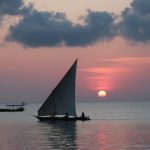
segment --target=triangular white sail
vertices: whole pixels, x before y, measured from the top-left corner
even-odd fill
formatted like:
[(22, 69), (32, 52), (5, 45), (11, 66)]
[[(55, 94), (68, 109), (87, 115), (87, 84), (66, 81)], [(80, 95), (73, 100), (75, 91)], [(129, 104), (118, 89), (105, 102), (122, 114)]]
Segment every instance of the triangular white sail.
[(75, 85), (76, 73), (77, 59), (68, 71), (63, 78), (52, 92), (38, 111), (38, 116), (44, 116), (56, 114), (57, 115), (65, 115), (67, 111), (68, 115), (75, 116), (76, 116), (75, 98)]

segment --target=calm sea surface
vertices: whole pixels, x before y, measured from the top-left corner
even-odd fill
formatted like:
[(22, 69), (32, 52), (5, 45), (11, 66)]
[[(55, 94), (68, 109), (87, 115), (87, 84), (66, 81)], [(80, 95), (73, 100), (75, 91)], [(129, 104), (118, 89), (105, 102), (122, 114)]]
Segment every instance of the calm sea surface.
[(35, 116), (40, 104), (27, 104), (25, 112), (21, 112), (5, 113), (0, 112), (0, 150), (150, 150), (150, 102), (87, 102), (83, 102), (81, 103), (77, 103), (77, 111), (79, 116), (83, 110), (93, 120), (84, 122), (79, 121), (75, 122), (69, 122), (57, 121), (46, 123), (39, 122), (36, 118), (33, 117), (33, 113)]

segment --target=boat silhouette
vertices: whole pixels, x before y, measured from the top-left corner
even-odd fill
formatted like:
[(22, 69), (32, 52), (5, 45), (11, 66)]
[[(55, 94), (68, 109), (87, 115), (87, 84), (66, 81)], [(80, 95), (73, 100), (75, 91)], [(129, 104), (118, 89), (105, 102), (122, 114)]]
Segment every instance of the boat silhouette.
[(62, 79), (55, 88), (50, 94), (46, 100), (39, 109), (38, 111), (38, 115), (34, 117), (38, 118), (41, 121), (53, 120), (57, 120), (74, 121), (79, 120), (83, 121), (90, 120), (90, 119), (87, 115), (86, 117), (82, 111), (82, 114), (79, 118), (76, 113), (75, 96), (75, 90), (76, 74), (77, 62), (77, 58), (76, 60), (67, 72)]

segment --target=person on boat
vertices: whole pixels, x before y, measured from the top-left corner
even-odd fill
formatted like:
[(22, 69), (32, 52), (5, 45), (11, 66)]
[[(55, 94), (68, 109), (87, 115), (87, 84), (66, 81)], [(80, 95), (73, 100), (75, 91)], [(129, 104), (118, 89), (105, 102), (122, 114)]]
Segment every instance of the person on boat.
[(84, 112), (82, 112), (81, 117), (81, 118), (85, 118), (85, 116)]
[(69, 117), (68, 112), (66, 112), (65, 118), (68, 119)]
[(53, 119), (55, 116), (55, 111), (52, 115)]

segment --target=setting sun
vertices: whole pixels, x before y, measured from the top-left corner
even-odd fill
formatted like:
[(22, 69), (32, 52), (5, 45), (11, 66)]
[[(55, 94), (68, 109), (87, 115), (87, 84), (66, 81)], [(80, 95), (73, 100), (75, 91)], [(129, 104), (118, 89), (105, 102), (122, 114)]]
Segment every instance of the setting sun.
[(105, 97), (107, 95), (106, 91), (99, 91), (98, 94), (98, 96), (103, 97)]

